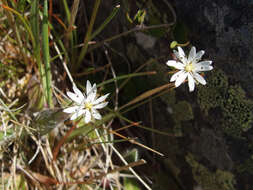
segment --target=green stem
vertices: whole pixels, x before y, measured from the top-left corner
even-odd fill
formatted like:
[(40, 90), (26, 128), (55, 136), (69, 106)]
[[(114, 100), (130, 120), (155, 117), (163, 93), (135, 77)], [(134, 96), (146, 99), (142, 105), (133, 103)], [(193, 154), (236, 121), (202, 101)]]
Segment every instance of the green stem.
[(86, 35), (84, 41), (84, 46), (82, 47), (80, 55), (78, 59), (77, 64), (75, 67), (77, 69), (80, 65), (87, 52), (88, 47), (88, 43), (90, 39), (92, 31), (96, 17), (99, 6), (101, 2), (101, 0), (96, 0), (95, 3), (93, 10), (92, 17), (91, 15), (91, 19)]
[(48, 1), (46, 0), (44, 0), (43, 16), (42, 27), (42, 40), (43, 56), (45, 67), (46, 85), (46, 89), (47, 97), (46, 95), (47, 101), (47, 105), (48, 103), (49, 108), (53, 108), (52, 91), (52, 80), (50, 63), (49, 46), (49, 39), (48, 32), (49, 34), (48, 25)]
[(136, 27), (132, 29), (127, 31), (111, 37), (95, 44), (95, 45), (90, 48), (89, 48), (87, 52), (90, 52), (95, 49), (105, 44), (106, 43), (107, 43), (122, 37), (128, 35), (128, 34), (140, 31), (144, 31), (153, 29), (166, 27), (170, 27), (175, 24), (173, 23), (167, 23), (169, 24), (164, 24), (149, 26), (140, 27)]

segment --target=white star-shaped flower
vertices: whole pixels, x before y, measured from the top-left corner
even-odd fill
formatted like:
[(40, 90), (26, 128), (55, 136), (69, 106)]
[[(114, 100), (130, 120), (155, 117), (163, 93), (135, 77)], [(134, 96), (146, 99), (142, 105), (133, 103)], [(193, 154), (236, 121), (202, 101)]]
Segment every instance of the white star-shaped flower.
[(202, 50), (196, 53), (196, 48), (194, 47), (191, 48), (188, 58), (186, 56), (182, 48), (178, 46), (178, 51), (174, 50), (174, 55), (176, 56), (177, 60), (177, 61), (173, 60), (169, 60), (166, 64), (179, 70), (178, 72), (177, 72), (171, 77), (170, 82), (174, 82), (175, 80), (175, 86), (177, 87), (181, 85), (186, 79), (187, 77), (188, 81), (189, 91), (193, 91), (195, 87), (195, 83), (199, 83), (203, 85), (207, 84), (206, 83), (205, 79), (198, 73), (200, 72), (213, 70), (213, 66), (211, 66), (212, 62), (213, 61), (203, 61), (199, 62), (204, 54), (205, 52)]
[(79, 116), (84, 115), (84, 119), (85, 123), (89, 123), (90, 121), (94, 121), (95, 119), (100, 120), (102, 117), (98, 111), (97, 110), (97, 109), (101, 109), (105, 107), (108, 103), (109, 102), (105, 102), (105, 100), (108, 96), (110, 94), (107, 94), (98, 98), (97, 96), (97, 92), (96, 83), (92, 86), (90, 82), (87, 79), (86, 88), (86, 94), (81, 92), (76, 86), (73, 86), (73, 89), (74, 93), (70, 92), (67, 92), (67, 96), (68, 95), (70, 99), (74, 101), (74, 106), (64, 109), (63, 112), (71, 114), (70, 120), (74, 120), (79, 117)]

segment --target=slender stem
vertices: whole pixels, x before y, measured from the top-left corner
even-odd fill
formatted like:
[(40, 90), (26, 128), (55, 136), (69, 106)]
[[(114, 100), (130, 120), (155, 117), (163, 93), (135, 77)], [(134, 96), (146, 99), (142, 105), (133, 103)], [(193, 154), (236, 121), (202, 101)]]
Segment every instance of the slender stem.
[(81, 62), (85, 56), (87, 52), (88, 47), (88, 43), (90, 39), (92, 31), (96, 17), (99, 6), (101, 2), (101, 0), (96, 0), (95, 3), (93, 10), (92, 17), (91, 15), (91, 19), (86, 35), (84, 41), (84, 46), (82, 47), (80, 55), (78, 59), (77, 64), (75, 67), (77, 69), (80, 65)]
[[(128, 35), (128, 34), (140, 31), (143, 31), (153, 29), (166, 27), (170, 27), (175, 24), (173, 21), (172, 23), (164, 24), (149, 26), (136, 27), (132, 29), (125, 32), (123, 32), (117, 35), (113, 36), (98, 43), (93, 46), (89, 49), (88, 48), (88, 52), (90, 52), (95, 49), (103, 45), (107, 42), (110, 42), (124, 36)], [(84, 45), (85, 47), (85, 44)]]
[(53, 108), (52, 91), (52, 83), (51, 85), (52, 80), (50, 63), (49, 46), (49, 38), (48, 34), (49, 30), (48, 20), (48, 1), (46, 0), (44, 0), (43, 18), (42, 25), (42, 35), (43, 47), (42, 45), (43, 51), (43, 57), (45, 66), (46, 84), (47, 99), (47, 103), (50, 108)]

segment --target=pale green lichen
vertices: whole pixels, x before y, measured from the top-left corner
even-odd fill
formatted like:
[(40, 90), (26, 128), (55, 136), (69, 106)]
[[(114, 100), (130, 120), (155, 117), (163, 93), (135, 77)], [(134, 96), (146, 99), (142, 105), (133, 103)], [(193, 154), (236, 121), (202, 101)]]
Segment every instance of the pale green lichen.
[(205, 86), (199, 86), (197, 93), (198, 98), (198, 102), (200, 106), (200, 107), (204, 112), (207, 116), (209, 109), (217, 107), (223, 104), (228, 86), (228, 80), (224, 72), (220, 70), (216, 70), (211, 72), (208, 78), (208, 84)]
[(213, 124), (211, 125), (221, 126), (224, 132), (228, 135), (235, 137), (241, 137), (243, 131), (247, 131), (251, 126), (253, 119), (252, 109), (253, 101), (246, 99), (245, 93), (243, 89), (239, 86), (235, 86), (229, 85), (228, 80), (225, 74), (220, 70), (216, 70), (211, 73), (208, 79), (208, 84), (205, 86), (201, 86), (198, 90), (198, 102), (202, 111), (203, 111), (206, 116), (211, 112), (215, 113), (217, 117), (208, 119)]
[(236, 183), (235, 179), (233, 174), (227, 171), (217, 170), (214, 172), (209, 171), (208, 168), (204, 167), (203, 165), (196, 161), (193, 155), (189, 153), (186, 157), (186, 160), (188, 163), (192, 168), (193, 177), (196, 182), (201, 186), (203, 190), (235, 190), (235, 188), (234, 186)]
[(222, 126), (225, 132), (230, 135), (233, 136), (241, 136), (241, 133), (251, 128), (251, 124), (253, 120), (252, 109), (252, 105), (253, 105), (252, 101), (248, 100), (245, 98), (245, 94), (242, 88), (238, 86), (233, 86), (228, 89), (227, 96), (228, 94), (228, 96), (222, 107), (223, 119)]

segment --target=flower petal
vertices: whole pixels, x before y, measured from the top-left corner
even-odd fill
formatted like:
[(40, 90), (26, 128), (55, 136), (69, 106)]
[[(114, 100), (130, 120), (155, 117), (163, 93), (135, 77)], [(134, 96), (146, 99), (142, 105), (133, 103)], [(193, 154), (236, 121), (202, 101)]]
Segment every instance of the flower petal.
[(178, 52), (180, 57), (185, 57), (185, 54), (183, 50), (179, 45), (178, 48)]
[(85, 98), (82, 92), (74, 85), (73, 88), (73, 90), (78, 97), (83, 100), (85, 99)]
[(94, 109), (92, 109), (92, 115), (95, 119), (100, 120), (102, 119), (102, 117), (98, 111)]
[(195, 86), (195, 82), (194, 79), (190, 73), (188, 73), (188, 82), (189, 90), (190, 92), (194, 91)]
[(90, 92), (92, 88), (91, 84), (89, 80), (87, 80), (86, 85), (86, 93), (87, 97)]
[(107, 107), (108, 102), (104, 102), (93, 106), (94, 109), (101, 109), (105, 107), (106, 105)]
[(96, 96), (97, 90), (96, 88), (92, 88), (90, 92), (89, 93), (88, 95), (87, 93), (87, 97), (86, 101), (89, 102), (93, 102), (94, 101)]
[(193, 71), (197, 72), (204, 71), (209, 71), (213, 69), (213, 66), (211, 66), (212, 62), (213, 61), (204, 61), (200, 62), (196, 64), (195, 65), (195, 70)]
[(84, 100), (84, 96), (81, 97), (76, 94), (73, 93), (68, 91), (67, 94), (69, 98), (78, 104), (79, 104)]
[(195, 61), (197, 62), (201, 59), (205, 52), (206, 51), (202, 50), (198, 52), (195, 57)]
[(103, 96), (102, 96), (94, 101), (93, 102), (94, 106), (95, 105), (99, 103), (104, 101), (109, 95), (109, 93), (107, 94)]
[(173, 60), (169, 60), (169, 62), (168, 60), (166, 64), (169, 66), (174, 67), (175, 67), (175, 68), (180, 70), (184, 69), (184, 64), (181, 63)]
[(196, 54), (196, 48), (193, 46), (190, 51), (188, 58), (188, 63), (193, 62), (191, 61), (195, 60)]
[(80, 109), (80, 106), (71, 106), (73, 107), (65, 108), (63, 111), (63, 112), (68, 113), (73, 113)]
[(84, 121), (85, 119), (85, 123), (89, 123), (91, 120), (91, 114), (89, 110), (86, 110), (85, 116)]
[(177, 59), (180, 60), (180, 58), (179, 53), (175, 50), (173, 50), (173, 52)]
[(170, 82), (174, 82), (179, 76), (180, 74), (185, 72), (186, 71), (182, 70), (178, 72), (177, 72), (174, 74), (172, 76), (170, 80)]
[(84, 109), (80, 110), (79, 110), (72, 115), (70, 119), (70, 120), (74, 120), (80, 116), (84, 114), (85, 114), (86, 110), (82, 110)]
[(185, 72), (181, 73), (180, 73), (175, 82), (175, 86), (177, 87), (181, 85), (185, 80), (187, 76), (187, 73)]
[(187, 59), (184, 52), (182, 48), (178, 46), (178, 50), (179, 60), (184, 64), (188, 63), (187, 62)]
[(206, 85), (206, 82), (204, 78), (199, 74), (195, 72), (194, 71), (193, 76), (197, 81), (203, 85)]

